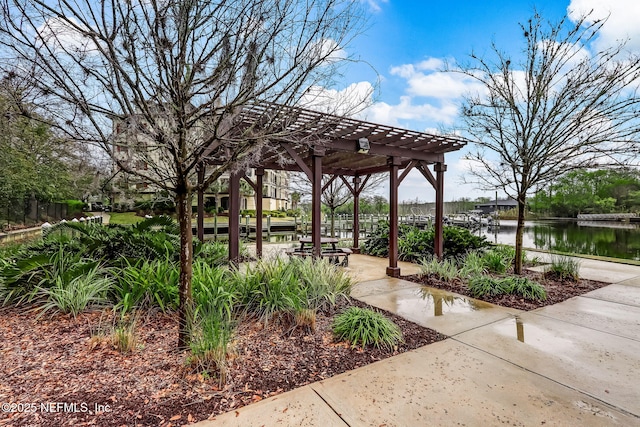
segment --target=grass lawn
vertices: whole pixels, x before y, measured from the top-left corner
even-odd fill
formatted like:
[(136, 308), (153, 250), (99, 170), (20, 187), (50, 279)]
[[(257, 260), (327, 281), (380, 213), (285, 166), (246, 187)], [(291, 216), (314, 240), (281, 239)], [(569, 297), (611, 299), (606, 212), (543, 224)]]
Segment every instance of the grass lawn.
[(131, 225), (136, 224), (144, 219), (144, 217), (136, 216), (135, 212), (109, 212), (110, 218), (109, 223), (112, 224), (127, 225)]
[[(145, 218), (136, 215), (135, 212), (109, 212), (110, 218), (109, 224), (129, 225), (136, 224)], [(275, 218), (271, 218), (272, 223), (277, 222), (293, 222), (295, 218)], [(228, 216), (217, 216), (217, 224), (224, 224), (228, 223)], [(205, 223), (210, 224), (214, 223), (214, 217), (205, 217)], [(255, 225), (256, 219), (254, 218), (250, 218), (250, 223)], [(193, 225), (196, 226), (196, 219), (194, 216), (193, 221)], [(263, 223), (266, 225), (267, 219), (263, 217)], [(245, 224), (245, 219), (243, 216), (242, 220), (242, 224)], [(299, 217), (297, 222), (300, 222)]]

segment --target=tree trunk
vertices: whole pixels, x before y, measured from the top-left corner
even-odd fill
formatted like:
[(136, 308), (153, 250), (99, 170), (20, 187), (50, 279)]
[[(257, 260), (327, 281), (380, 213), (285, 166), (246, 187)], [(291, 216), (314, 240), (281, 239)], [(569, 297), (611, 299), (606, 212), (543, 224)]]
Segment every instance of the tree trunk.
[(522, 274), (523, 246), (523, 235), (525, 223), (526, 195), (518, 195), (518, 212), (517, 226), (516, 233), (515, 250), (514, 269), (514, 273), (519, 275)]
[(335, 238), (335, 210), (333, 207), (331, 210), (330, 230), (330, 236), (333, 238)]
[(191, 212), (192, 214), (191, 192), (185, 189), (184, 191), (179, 191), (176, 195), (176, 205), (178, 220), (180, 231), (180, 266), (179, 289), (179, 327), (178, 348), (183, 349), (188, 348), (191, 329), (193, 309), (192, 290), (191, 286), (192, 282), (193, 242)]

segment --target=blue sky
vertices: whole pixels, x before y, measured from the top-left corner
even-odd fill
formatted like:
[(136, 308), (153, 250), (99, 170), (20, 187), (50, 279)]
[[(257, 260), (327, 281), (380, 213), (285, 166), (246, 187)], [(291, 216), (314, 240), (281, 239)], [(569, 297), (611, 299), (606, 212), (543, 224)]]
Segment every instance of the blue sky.
[[(542, 0), (536, 1), (490, 0), (485, 2), (468, 0), (362, 0), (368, 10), (370, 19), (368, 28), (347, 49), (347, 55), (367, 62), (348, 68), (338, 89), (349, 89), (363, 92), (379, 81), (378, 89), (369, 100), (371, 105), (358, 117), (371, 121), (421, 131), (432, 132), (442, 128), (455, 129), (458, 124), (458, 111), (461, 95), (470, 89), (471, 82), (439, 71), (443, 61), (465, 62), (472, 51), (481, 56), (489, 56), (492, 41), (503, 50), (515, 54), (523, 48), (523, 38), (518, 24), (527, 20), (533, 13), (534, 8), (545, 18), (555, 22), (568, 13), (573, 16), (579, 11), (594, 10), (593, 15), (598, 17), (611, 16), (593, 48), (610, 46), (622, 38), (631, 38), (628, 47), (640, 53), (640, 0)], [(464, 151), (446, 156), (448, 171), (445, 178), (445, 200), (454, 200), (462, 197), (493, 196), (471, 184), (461, 184), (467, 166), (461, 159)], [(400, 187), (400, 200), (414, 200), (433, 201), (435, 192), (419, 173), (411, 173)], [(388, 190), (382, 189), (382, 195), (388, 195)]]

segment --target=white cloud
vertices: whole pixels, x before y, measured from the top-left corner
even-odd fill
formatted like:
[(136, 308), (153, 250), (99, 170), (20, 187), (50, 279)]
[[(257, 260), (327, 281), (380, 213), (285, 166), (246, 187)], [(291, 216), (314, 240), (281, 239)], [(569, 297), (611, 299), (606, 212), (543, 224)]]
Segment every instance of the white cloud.
[(300, 106), (318, 111), (334, 114), (350, 116), (358, 113), (368, 106), (372, 103), (373, 86), (368, 82), (360, 82), (352, 84), (341, 90), (329, 89), (319, 86), (311, 86), (299, 102)]
[(570, 19), (575, 21), (585, 14), (593, 10), (593, 13), (588, 17), (591, 21), (608, 17), (607, 21), (601, 30), (598, 38), (596, 41), (596, 48), (601, 49), (617, 45), (621, 41), (629, 39), (627, 46), (628, 49), (636, 52), (640, 51), (640, 27), (637, 22), (640, 17), (640, 2), (637, 0), (572, 0), (567, 8)]
[(88, 37), (82, 34), (82, 31), (76, 28), (81, 27), (75, 19), (71, 18), (59, 19), (61, 18), (51, 18), (44, 22), (41, 26), (36, 29), (42, 41), (51, 47), (55, 51), (65, 51), (70, 54), (77, 53), (86, 53), (95, 52), (97, 48), (96, 44)]
[(441, 125), (452, 126), (458, 115), (458, 102), (463, 94), (483, 91), (483, 87), (473, 79), (462, 74), (441, 71), (445, 63), (443, 59), (437, 58), (429, 58), (414, 64), (403, 64), (390, 68), (390, 74), (404, 80), (405, 93), (401, 96), (397, 104), (391, 104), (387, 102), (377, 102), (373, 104), (361, 115), (364, 119), (393, 126), (404, 127), (418, 130), (431, 131)]
[[(414, 129), (422, 127), (423, 129), (427, 128), (428, 123), (433, 123), (452, 124), (458, 114), (458, 110), (456, 106), (453, 102), (446, 101), (441, 103), (441, 105), (433, 105), (429, 103), (421, 104), (414, 104), (411, 96), (401, 96), (399, 104), (393, 105), (383, 102), (377, 102), (370, 106), (361, 116), (367, 120), (392, 126), (403, 127)], [(419, 123), (423, 123), (423, 126), (412, 124), (408, 122)]]
[(441, 99), (456, 99), (469, 92), (478, 92), (482, 91), (482, 86), (476, 82), (476, 80), (460, 73), (442, 71), (446, 62), (441, 59), (437, 58), (429, 58), (416, 64), (405, 64), (390, 68), (390, 74), (406, 79), (408, 88), (407, 93), (412, 96), (440, 98)]
[(347, 58), (347, 54), (345, 50), (339, 46), (335, 40), (328, 38), (318, 41), (309, 48), (309, 57), (314, 60), (319, 59), (329, 64), (343, 60)]
[(375, 12), (380, 12), (381, 10), (381, 6), (379, 6), (383, 3), (387, 3), (389, 1), (387, 0), (361, 0), (362, 3), (368, 4), (371, 10)]

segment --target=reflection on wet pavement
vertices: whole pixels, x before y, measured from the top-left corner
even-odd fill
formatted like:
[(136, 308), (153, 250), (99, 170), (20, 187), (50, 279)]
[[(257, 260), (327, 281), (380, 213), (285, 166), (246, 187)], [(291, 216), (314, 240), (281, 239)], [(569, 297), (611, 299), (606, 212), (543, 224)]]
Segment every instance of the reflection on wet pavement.
[[(493, 307), (493, 305), (482, 301), (476, 300), (459, 295), (428, 287), (423, 287), (417, 290), (422, 300), (421, 302), (410, 297), (404, 299), (400, 298), (399, 301), (408, 308), (416, 305), (419, 307), (421, 304), (428, 309), (423, 312), (429, 312), (428, 308), (432, 308), (433, 316), (442, 316), (449, 313), (465, 313)], [(413, 300), (418, 304), (413, 304)]]
[(390, 286), (384, 286), (379, 282), (372, 282), (370, 289), (371, 293), (367, 292), (367, 282), (359, 289), (357, 298), (369, 304), (394, 313), (416, 323), (433, 329), (446, 335), (452, 336), (476, 327), (497, 321), (511, 318), (521, 311), (496, 306), (489, 303), (446, 291), (428, 287), (411, 287), (401, 288), (397, 282)]

